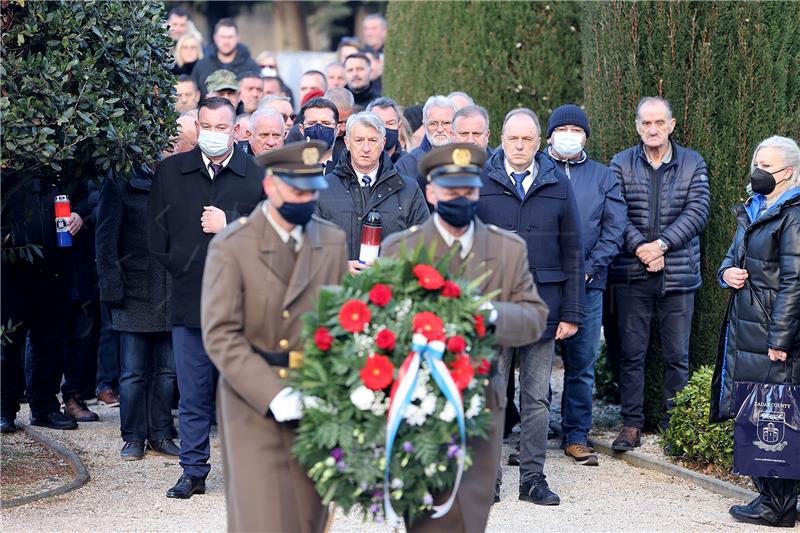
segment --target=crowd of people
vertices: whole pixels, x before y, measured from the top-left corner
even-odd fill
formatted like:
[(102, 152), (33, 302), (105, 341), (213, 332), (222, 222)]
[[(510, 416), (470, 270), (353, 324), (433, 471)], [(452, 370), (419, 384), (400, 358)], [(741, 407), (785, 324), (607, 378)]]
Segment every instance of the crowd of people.
[[(9, 203), (10, 231), (3, 243), (41, 245), (43, 258), (3, 266), (2, 323), (21, 323), (3, 346), (1, 432), (14, 431), (20, 400), (30, 403), (32, 424), (63, 430), (99, 419), (86, 403), (92, 398), (120, 409), (121, 460), (141, 459), (147, 450), (178, 458), (184, 473), (166, 496), (185, 499), (203, 493), (210, 468), (209, 432), (226, 410), (216, 404), (221, 356), (207, 350), (201, 299), (222, 274), (205, 263), (211, 239), (231, 225), (244, 225), (257, 207), (295, 254), (284, 254), (274, 242), (242, 241), (266, 254), (274, 280), (264, 284), (260, 294), (294, 282), (290, 268), (308, 236), (302, 229), (314, 215), (344, 231), (347, 271), (354, 276), (372, 265), (359, 259), (362, 225), (371, 212), (379, 215), (384, 239), (420, 227), (441, 231), (448, 246), (459, 243), (466, 252), (487, 227), (524, 244), (524, 265), (545, 315), (535, 342), (508, 344), (499, 357), (498, 370), (513, 407), (513, 370), (519, 368), (520, 446), (507, 460), (520, 468), (520, 499), (541, 505), (559, 505), (559, 497), (548, 485), (544, 470), (551, 415), (551, 370), (558, 344), (565, 368), (560, 423), (563, 452), (581, 466), (600, 464), (590, 442), (594, 378), (606, 302), (617, 321), (609, 326), (617, 334), (623, 426), (612, 447), (625, 452), (640, 446), (643, 426), (644, 364), (651, 334), (660, 336), (665, 364), (662, 430), (668, 427), (675, 396), (689, 381), (688, 353), (695, 296), (701, 282), (700, 237), (708, 221), (711, 195), (707, 166), (701, 154), (674, 141), (675, 119), (667, 99), (643, 96), (631, 118), (641, 141), (604, 163), (590, 158), (590, 118), (579, 106), (566, 102), (553, 111), (545, 127), (528, 107), (509, 110), (502, 119), (501, 145), (490, 147), (490, 114), (463, 91), (431, 96), (421, 105), (402, 106), (382, 91), (383, 49), (388, 25), (381, 15), (369, 15), (363, 21), (363, 40), (343, 38), (334, 61), (323, 69), (306, 71), (294, 91), (280, 78), (275, 55), (265, 51), (252, 58), (232, 19), (221, 19), (214, 27), (212, 43), (206, 44), (185, 11), (176, 7), (167, 20), (175, 46), (175, 108), (179, 112), (178, 133), (159, 161), (146, 161), (126, 176), (104, 176), (98, 189), (90, 180), (73, 192), (68, 229), (74, 240), (71, 248), (56, 247), (53, 204), (59, 183), (39, 183), (36, 190), (17, 192)], [(731, 380), (761, 380), (769, 360), (788, 360), (787, 370), (771, 374), (778, 381), (800, 382), (797, 359), (800, 342), (798, 267), (800, 223), (800, 150), (792, 139), (771, 136), (756, 148), (751, 166), (752, 199), (737, 211), (738, 230), (719, 274), (719, 284), (735, 291), (717, 388), (716, 419), (732, 418)], [(732, 513), (741, 520), (794, 521), (793, 482), (779, 483), (764, 477), (758, 484), (762, 499)], [(470, 167), (480, 163), (474, 177), (437, 188), (430, 183), (435, 163), (425, 158), (449, 147), (470, 146)], [(285, 153), (298, 142), (321, 147), (313, 165), (323, 166), (325, 185), (302, 186), (302, 164), (292, 166)], [(298, 319), (289, 304), (273, 308), (278, 322)], [(275, 338), (281, 352), (299, 347), (298, 338)], [(285, 167), (286, 182), (271, 179), (271, 164)], [(498, 465), (493, 500), (499, 501), (501, 479)], [(179, 433), (171, 412), (177, 403)], [(263, 310), (246, 320), (264, 321)], [(767, 316), (753, 302), (766, 302)]]

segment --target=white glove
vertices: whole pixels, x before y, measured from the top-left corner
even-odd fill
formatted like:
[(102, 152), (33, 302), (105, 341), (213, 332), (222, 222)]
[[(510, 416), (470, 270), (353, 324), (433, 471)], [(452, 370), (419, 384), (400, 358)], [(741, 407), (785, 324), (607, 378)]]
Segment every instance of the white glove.
[(302, 416), (302, 399), (299, 391), (295, 391), (290, 387), (286, 387), (277, 394), (269, 404), (269, 409), (277, 422), (284, 422), (292, 420), (299, 420)]
[(498, 318), (498, 312), (496, 308), (492, 302), (485, 302), (479, 306), (478, 311), (489, 311), (489, 317), (488, 319), (490, 324), (495, 325)]

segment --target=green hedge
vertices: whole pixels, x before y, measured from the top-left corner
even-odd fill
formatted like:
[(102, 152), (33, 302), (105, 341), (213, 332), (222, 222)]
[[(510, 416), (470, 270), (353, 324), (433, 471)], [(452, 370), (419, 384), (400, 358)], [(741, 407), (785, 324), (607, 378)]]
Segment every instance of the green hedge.
[(428, 96), (460, 90), (466, 92), (489, 111), (492, 124), (492, 143), (498, 143), (503, 116), (512, 108), (523, 106), (532, 108), (544, 123), (554, 108), (566, 102), (580, 102), (583, 90), (580, 81), (581, 38), (576, 4), (567, 2), (426, 2), (390, 2), (387, 11), (390, 30), (386, 46), (384, 93), (404, 105), (423, 103)]
[[(635, 105), (641, 96), (659, 94), (671, 100), (676, 121), (675, 140), (700, 152), (708, 164), (712, 198), (711, 219), (702, 239), (702, 269), (704, 285), (697, 295), (690, 360), (693, 369), (714, 360), (717, 336), (724, 312), (727, 294), (715, 284), (716, 272), (733, 235), (734, 225), (730, 208), (744, 199), (750, 159), (757, 143), (775, 133), (797, 138), (800, 133), (800, 2), (678, 2), (608, 2), (584, 4), (582, 16), (584, 103), (592, 122), (591, 150), (597, 159), (607, 162), (616, 152), (639, 141), (634, 128)], [(660, 414), (662, 364), (657, 357), (649, 357), (646, 412), (651, 421)], [(658, 342), (652, 342), (650, 355), (658, 355)]]

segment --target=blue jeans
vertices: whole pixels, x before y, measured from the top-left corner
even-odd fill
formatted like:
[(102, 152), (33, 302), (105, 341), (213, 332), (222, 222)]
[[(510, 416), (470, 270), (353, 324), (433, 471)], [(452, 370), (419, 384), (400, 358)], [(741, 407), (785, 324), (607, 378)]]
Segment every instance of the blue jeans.
[(120, 351), (119, 344), (119, 333), (112, 328), (111, 312), (108, 304), (100, 302), (100, 326), (97, 356), (96, 394), (108, 390), (115, 390), (118, 384)]
[(218, 373), (203, 347), (201, 328), (192, 328), (176, 325), (172, 329), (172, 335), (180, 396), (179, 405), (179, 424), (181, 441), (180, 452), (180, 463), (185, 474), (205, 479), (210, 469), (208, 462), (210, 455), (210, 431), (216, 415), (216, 387)]
[(127, 442), (135, 441), (170, 439), (176, 436), (171, 411), (171, 404), (176, 385), (176, 372), (170, 333), (166, 332), (142, 333), (120, 332), (121, 355), (120, 386), (120, 422), (122, 439)]
[(602, 321), (602, 311), (603, 291), (599, 289), (587, 289), (585, 296), (585, 313), (583, 322), (575, 335), (562, 341), (561, 350), (565, 373), (561, 407), (564, 445), (579, 444), (587, 444), (588, 433), (592, 427), (592, 401), (595, 375), (594, 371), (599, 349), (599, 343)]

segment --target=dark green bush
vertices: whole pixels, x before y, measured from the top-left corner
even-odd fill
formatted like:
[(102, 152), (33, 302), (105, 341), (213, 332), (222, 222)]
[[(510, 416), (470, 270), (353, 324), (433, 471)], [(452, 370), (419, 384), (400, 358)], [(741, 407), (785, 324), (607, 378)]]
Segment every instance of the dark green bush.
[(669, 447), (672, 454), (704, 465), (714, 465), (729, 472), (733, 461), (733, 420), (720, 424), (709, 424), (709, 417), (711, 381), (713, 372), (713, 366), (702, 366), (692, 376), (686, 388), (676, 396), (676, 404), (670, 420), (670, 427), (662, 437), (661, 444)]
[[(0, 110), (3, 122), (2, 149), (2, 168), (12, 168), (25, 177), (48, 179), (60, 174), (63, 182), (96, 177), (111, 169), (121, 172), (129, 170), (135, 162), (154, 161), (176, 130), (171, 93), (175, 78), (169, 70), (171, 41), (165, 30), (163, 2), (150, 0), (78, 1), (15, 1), (3, 2), (2, 62), (0, 66)], [(9, 191), (3, 190), (4, 199)]]

